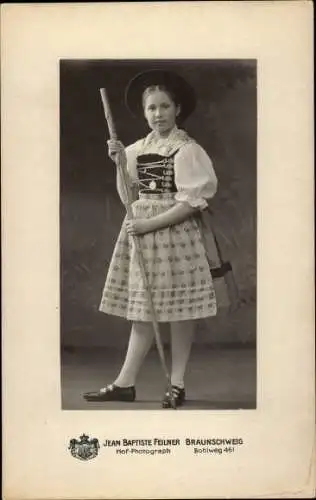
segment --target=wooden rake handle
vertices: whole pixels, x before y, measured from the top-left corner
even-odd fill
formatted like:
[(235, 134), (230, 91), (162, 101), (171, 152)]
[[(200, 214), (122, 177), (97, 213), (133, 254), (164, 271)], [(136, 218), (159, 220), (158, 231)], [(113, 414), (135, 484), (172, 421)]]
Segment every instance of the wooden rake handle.
[[(152, 296), (151, 290), (147, 278), (145, 265), (139, 238), (134, 234), (133, 239), (143, 281), (145, 287), (149, 310), (151, 314), (151, 318), (154, 331), (157, 348), (162, 367), (167, 381), (168, 390), (171, 402), (173, 408), (176, 409), (176, 406), (172, 390), (171, 380), (166, 363), (162, 342)], [(128, 174), (124, 165), (122, 165), (119, 158), (117, 156), (116, 164), (119, 171), (126, 196), (126, 208), (129, 219), (133, 218), (132, 204), (133, 200), (129, 182)], [(118, 136), (109, 104), (109, 100), (105, 88), (101, 88), (100, 91), (104, 112), (105, 118), (107, 122), (110, 138), (117, 140)]]

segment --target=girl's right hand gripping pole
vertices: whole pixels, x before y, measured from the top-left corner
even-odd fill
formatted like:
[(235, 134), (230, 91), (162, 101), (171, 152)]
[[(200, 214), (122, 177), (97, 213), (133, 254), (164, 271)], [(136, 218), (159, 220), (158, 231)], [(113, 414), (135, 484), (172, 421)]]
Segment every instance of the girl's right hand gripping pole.
[[(176, 410), (176, 405), (172, 389), (171, 379), (167, 367), (159, 329), (151, 293), (145, 270), (144, 261), (138, 236), (133, 236), (134, 241), (143, 281), (147, 294), (148, 303), (151, 314), (156, 343), (161, 364), (166, 377), (171, 406)], [(101, 88), (100, 92), (103, 105), (104, 113), (107, 123), (111, 140), (112, 139), (117, 139), (117, 135), (112, 114), (110, 108), (108, 99), (105, 88)], [(126, 195), (127, 202), (126, 205), (127, 214), (130, 219), (133, 217), (132, 206), (132, 200), (125, 170), (125, 166), (120, 164), (118, 159), (117, 162), (117, 166), (119, 170)]]

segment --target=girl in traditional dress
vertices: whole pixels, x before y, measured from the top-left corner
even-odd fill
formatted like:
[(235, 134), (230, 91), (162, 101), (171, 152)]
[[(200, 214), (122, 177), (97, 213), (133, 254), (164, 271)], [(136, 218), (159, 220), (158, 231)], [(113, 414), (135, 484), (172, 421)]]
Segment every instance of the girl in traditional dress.
[[(179, 126), (192, 112), (195, 106), (195, 95), (190, 85), (178, 75), (170, 71), (152, 70), (137, 75), (129, 84), (126, 94), (126, 102), (131, 112), (144, 115), (151, 131), (148, 135), (125, 148), (117, 139), (108, 141), (109, 154), (112, 160), (119, 159), (126, 166), (131, 186), (136, 189), (138, 195), (133, 204), (134, 220), (124, 220), (111, 260), (100, 306), (100, 311), (123, 317), (132, 322), (131, 334), (124, 364), (115, 380), (96, 392), (85, 393), (84, 398), (89, 401), (134, 401), (136, 397), (135, 385), (138, 373), (154, 339), (154, 333), (145, 289), (131, 235), (139, 237), (157, 321), (170, 324), (172, 365), (171, 370), (171, 384), (176, 407), (185, 403), (184, 377), (194, 335), (197, 320), (216, 315), (217, 307), (213, 281), (198, 221), (198, 214), (205, 209), (217, 190), (217, 180), (211, 160), (203, 148)], [(171, 398), (168, 389), (162, 397), (162, 408), (171, 408)], [(122, 202), (126, 202), (125, 195), (120, 176), (117, 175), (117, 186)]]

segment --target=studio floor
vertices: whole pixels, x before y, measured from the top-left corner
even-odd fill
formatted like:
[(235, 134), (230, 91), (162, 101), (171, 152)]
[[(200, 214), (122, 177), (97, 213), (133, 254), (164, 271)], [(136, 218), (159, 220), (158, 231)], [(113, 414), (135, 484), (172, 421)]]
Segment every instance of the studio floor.
[[(84, 401), (82, 394), (87, 391), (96, 390), (113, 381), (118, 372), (123, 361), (124, 352), (116, 349), (100, 348), (88, 348), (79, 347), (75, 348), (63, 348), (61, 357), (62, 410), (156, 410), (161, 409), (161, 401), (165, 387), (165, 378), (155, 349), (150, 351), (141, 369), (136, 387), (137, 393), (136, 401), (132, 403), (116, 402), (93, 403)], [(256, 351), (254, 347), (246, 346), (225, 347), (196, 345), (193, 349), (188, 366), (186, 378), (186, 388), (187, 402), (180, 410), (217, 410), (256, 409)], [(166, 351), (167, 362), (170, 356)]]

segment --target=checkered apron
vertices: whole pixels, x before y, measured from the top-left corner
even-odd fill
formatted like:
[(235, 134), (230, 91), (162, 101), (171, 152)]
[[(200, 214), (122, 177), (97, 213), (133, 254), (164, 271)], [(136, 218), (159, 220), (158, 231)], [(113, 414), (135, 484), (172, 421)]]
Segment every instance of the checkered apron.
[[(208, 317), (216, 315), (217, 307), (212, 277), (197, 218), (193, 216), (183, 222), (157, 231), (138, 236), (142, 252), (147, 277), (158, 322), (168, 322)], [(101, 300), (100, 311), (135, 321), (152, 321), (145, 288), (133, 239), (126, 231), (124, 221), (117, 240), (108, 272)], [(149, 218), (162, 214), (177, 203), (175, 199), (176, 187), (174, 181), (174, 152), (170, 156), (147, 154), (139, 155), (137, 160), (139, 193), (139, 199), (132, 204), (134, 218)]]
[[(140, 236), (139, 239), (158, 323), (208, 317), (216, 315), (216, 301), (212, 278), (197, 221), (192, 217), (182, 223)], [(104, 288), (99, 311), (120, 316), (132, 321), (151, 321), (151, 317), (144, 284), (139, 265), (138, 258), (132, 238), (127, 232), (123, 224), (113, 254)], [(175, 205), (174, 193), (140, 193), (139, 198), (133, 205), (134, 218), (148, 218), (161, 214)]]

